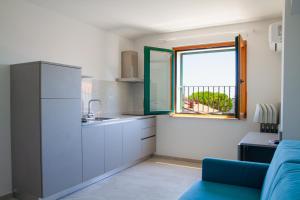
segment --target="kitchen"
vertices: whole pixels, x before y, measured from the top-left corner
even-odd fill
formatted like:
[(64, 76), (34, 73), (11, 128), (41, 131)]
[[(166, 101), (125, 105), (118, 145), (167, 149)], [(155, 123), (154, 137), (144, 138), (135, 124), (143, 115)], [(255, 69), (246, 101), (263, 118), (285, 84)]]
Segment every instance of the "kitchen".
[[(81, 76), (81, 68), (79, 67), (41, 61), (28, 63), (11, 65), (12, 135), (12, 156), (14, 192), (17, 198), (24, 199), (35, 199), (40, 198), (57, 199), (99, 181), (146, 159), (155, 152), (155, 143), (156, 121), (154, 116), (114, 115), (107, 117), (92, 112), (91, 103), (101, 103), (100, 99), (88, 99), (88, 111), (80, 110), (85, 98), (81, 99)], [(31, 180), (29, 184), (26, 180)]]
[[(283, 97), (283, 82), (290, 86), (298, 79), (283, 78), (284, 53), (277, 50), (277, 44), (283, 45), (282, 41), (277, 41), (274, 48), (270, 46), (270, 26), (275, 24), (279, 33), (285, 27), (282, 20), (289, 12), (283, 12), (285, 8), (280, 0), (256, 1), (191, 1), (144, 1), (68, 0), (3, 0), (0, 4), (0, 142), (0, 200), (52, 200), (56, 199), (139, 200), (171, 200), (180, 198), (192, 185), (202, 179), (202, 161), (207, 157), (236, 160), (239, 141), (250, 131), (259, 132), (260, 124), (253, 122), (256, 103), (274, 103), (283, 105), (297, 98), (287, 95)], [(220, 84), (208, 86), (208, 92), (200, 83), (183, 84), (179, 64), (183, 70), (180, 57), (195, 53), (213, 55), (224, 50), (232, 53), (232, 72), (234, 92), (221, 92), (225, 102), (229, 102), (231, 117), (214, 105), (216, 93), (219, 102)], [(244, 118), (239, 118), (239, 84), (243, 84)], [(208, 97), (212, 92), (213, 104), (200, 102), (199, 94), (207, 93)], [(244, 52), (244, 68), (240, 67), (240, 57), (239, 50), (243, 47)], [(185, 86), (199, 91), (181, 92)], [(285, 128), (295, 118), (286, 117)], [(199, 106), (208, 106), (204, 113), (199, 113)], [(240, 69), (247, 70), (242, 79), (238, 73)], [(197, 69), (192, 77), (201, 77)], [(223, 81), (223, 76), (214, 75), (210, 75)], [(151, 101), (159, 96), (163, 102)], [(300, 107), (291, 105), (292, 111)], [(281, 112), (288, 117), (291, 112)], [(198, 62), (204, 66), (207, 62)], [(290, 1), (286, 0), (287, 7)]]

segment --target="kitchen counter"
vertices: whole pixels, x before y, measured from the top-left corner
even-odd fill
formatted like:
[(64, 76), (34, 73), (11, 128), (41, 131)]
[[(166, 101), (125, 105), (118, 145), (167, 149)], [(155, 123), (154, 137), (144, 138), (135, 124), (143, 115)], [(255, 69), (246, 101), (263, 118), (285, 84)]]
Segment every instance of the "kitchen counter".
[(82, 124), (81, 134), (82, 148), (82, 171), (83, 183), (90, 184), (96, 182), (121, 171), (126, 168), (132, 166), (150, 156), (154, 154), (156, 150), (156, 121), (155, 116), (122, 115), (106, 115), (102, 114), (101, 117), (109, 118), (113, 117), (118, 119), (103, 121), (97, 121)]
[(101, 121), (94, 120), (86, 122), (82, 122), (81, 125), (84, 126), (99, 125), (119, 123), (124, 122), (136, 120), (149, 118), (156, 117), (153, 115), (104, 115), (100, 117), (104, 117), (113, 118), (113, 119)]

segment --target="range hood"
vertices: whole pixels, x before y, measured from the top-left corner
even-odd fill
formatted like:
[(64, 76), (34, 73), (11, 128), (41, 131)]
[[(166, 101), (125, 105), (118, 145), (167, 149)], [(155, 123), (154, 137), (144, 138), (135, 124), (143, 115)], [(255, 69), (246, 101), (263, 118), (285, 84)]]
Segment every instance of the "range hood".
[(122, 51), (121, 56), (121, 78), (118, 78), (117, 81), (126, 82), (143, 82), (143, 79), (139, 78), (138, 75), (138, 52), (134, 51)]

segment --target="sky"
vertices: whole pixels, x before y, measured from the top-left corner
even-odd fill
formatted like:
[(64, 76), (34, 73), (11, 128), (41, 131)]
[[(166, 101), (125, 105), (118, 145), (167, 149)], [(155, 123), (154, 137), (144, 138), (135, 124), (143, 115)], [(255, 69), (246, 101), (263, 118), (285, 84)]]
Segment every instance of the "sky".
[(193, 54), (183, 55), (183, 85), (188, 86), (235, 86), (235, 75), (236, 77), (235, 68), (235, 50), (232, 51), (221, 52), (205, 53)]

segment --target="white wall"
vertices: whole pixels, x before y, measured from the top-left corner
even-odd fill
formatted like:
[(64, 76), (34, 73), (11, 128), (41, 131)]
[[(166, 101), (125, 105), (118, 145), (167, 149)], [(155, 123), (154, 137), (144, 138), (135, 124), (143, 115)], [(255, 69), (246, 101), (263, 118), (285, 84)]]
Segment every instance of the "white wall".
[[(281, 78), (280, 74), (281, 54), (275, 53), (269, 49), (268, 40), (268, 24), (281, 19), (278, 19), (265, 21), (240, 24), (204, 29), (165, 34), (141, 38), (135, 41), (135, 48), (140, 52), (139, 69), (143, 71), (143, 48), (145, 45), (157, 47), (170, 48), (178, 46), (226, 41), (232, 41), (234, 38), (232, 32), (240, 32), (244, 38), (248, 43), (248, 69), (247, 73), (248, 85), (248, 119), (244, 121), (234, 120), (201, 119), (181, 118), (172, 118), (168, 116), (162, 116), (158, 117), (157, 143), (157, 154), (194, 159), (201, 159), (206, 156), (220, 157), (233, 159), (237, 159), (237, 145), (241, 138), (249, 131), (259, 131), (258, 125), (252, 122), (256, 103), (280, 103), (280, 86)], [(139, 74), (143, 77), (143, 73)]]
[(126, 39), (111, 33), (103, 31), (93, 27), (38, 7), (23, 0), (1, 0), (0, 3), (0, 99), (0, 196), (11, 192), (11, 166), (10, 143), (10, 102), (9, 69), (8, 65), (16, 63), (31, 61), (42, 60), (73, 65), (83, 66), (83, 74), (87, 75), (91, 75), (98, 79), (109, 81), (114, 81), (120, 74), (120, 51), (125, 50), (132, 49), (132, 42)]
[(284, 39), (283, 52), (282, 85), (283, 83), (282, 90), (283, 88), (282, 97), (282, 111), (281, 118), (282, 120), (281, 129), (283, 133), (283, 139), (300, 139), (300, 125), (299, 121), (300, 105), (300, 95), (299, 91), (300, 81), (299, 74), (300, 76), (300, 58), (299, 54), (300, 48), (300, 12), (291, 14), (291, 7), (290, 0), (285, 0), (284, 23)]

